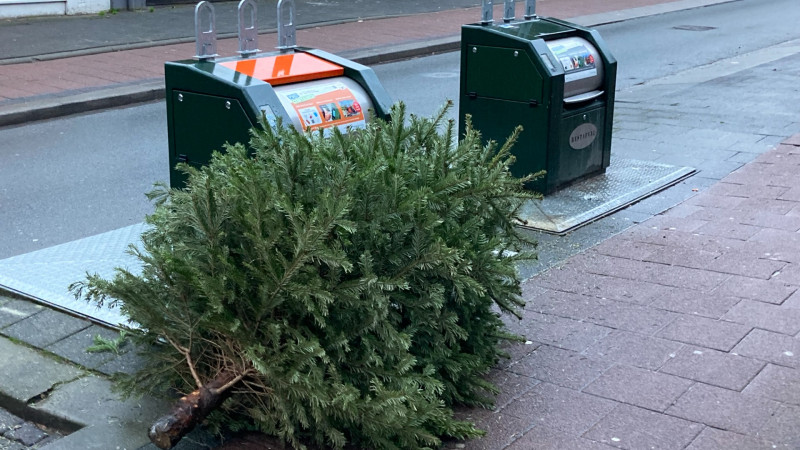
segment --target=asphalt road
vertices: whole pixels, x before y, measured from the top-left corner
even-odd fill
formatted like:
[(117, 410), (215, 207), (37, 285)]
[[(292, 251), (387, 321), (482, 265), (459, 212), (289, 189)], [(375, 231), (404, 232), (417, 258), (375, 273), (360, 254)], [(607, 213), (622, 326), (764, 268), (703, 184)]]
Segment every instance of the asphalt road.
[[(161, 102), (71, 117), (0, 130), (0, 259), (28, 252), (140, 222), (152, 208), (144, 195), (154, 181), (168, 179), (165, 110)], [(619, 61), (619, 89), (799, 37), (800, 10), (794, 0), (743, 0), (731, 3), (604, 26), (599, 29)], [(406, 102), (413, 113), (431, 115), (449, 98), (457, 99), (459, 54), (452, 53), (379, 66), (375, 70), (391, 95)], [(745, 91), (736, 91), (723, 101), (734, 101), (749, 94)], [(754, 90), (770, 89), (769, 85), (753, 85)]]

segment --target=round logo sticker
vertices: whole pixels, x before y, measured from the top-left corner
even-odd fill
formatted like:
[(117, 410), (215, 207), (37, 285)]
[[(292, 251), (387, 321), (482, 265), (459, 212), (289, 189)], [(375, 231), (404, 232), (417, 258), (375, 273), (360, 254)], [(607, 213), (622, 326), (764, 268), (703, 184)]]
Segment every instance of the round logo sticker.
[(570, 147), (577, 150), (585, 148), (592, 144), (597, 136), (597, 127), (591, 123), (584, 123), (574, 129), (569, 138)]

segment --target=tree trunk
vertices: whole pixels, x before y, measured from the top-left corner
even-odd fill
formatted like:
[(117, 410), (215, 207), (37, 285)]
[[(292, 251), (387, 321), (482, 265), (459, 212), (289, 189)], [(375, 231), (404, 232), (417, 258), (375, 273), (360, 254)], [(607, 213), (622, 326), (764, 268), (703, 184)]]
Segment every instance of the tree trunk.
[(148, 435), (152, 443), (162, 449), (170, 449), (175, 445), (211, 412), (230, 396), (230, 388), (222, 392), (217, 391), (236, 377), (230, 373), (220, 373), (215, 379), (189, 394), (179, 399), (170, 412), (156, 420), (149, 430)]

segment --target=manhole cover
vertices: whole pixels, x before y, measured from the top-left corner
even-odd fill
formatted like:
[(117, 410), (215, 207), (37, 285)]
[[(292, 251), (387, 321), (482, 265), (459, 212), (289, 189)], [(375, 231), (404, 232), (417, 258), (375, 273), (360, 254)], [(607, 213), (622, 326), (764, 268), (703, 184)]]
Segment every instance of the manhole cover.
[(708, 26), (690, 25), (679, 25), (672, 28), (678, 30), (693, 31), (707, 31), (712, 30), (717, 28), (715, 27)]

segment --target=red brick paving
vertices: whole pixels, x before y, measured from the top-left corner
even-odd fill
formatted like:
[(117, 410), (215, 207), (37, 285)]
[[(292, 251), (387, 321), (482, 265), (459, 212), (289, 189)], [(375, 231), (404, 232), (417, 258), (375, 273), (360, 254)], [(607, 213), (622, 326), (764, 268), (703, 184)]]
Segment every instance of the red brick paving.
[[(800, 232), (785, 230), (800, 207), (800, 200), (780, 199), (786, 189), (765, 190), (752, 188), (800, 185), (800, 171), (787, 169), (785, 161), (800, 165), (800, 134), (732, 174), (724, 183), (609, 240), (526, 282), (522, 289), (527, 302), (522, 321), (507, 319), (512, 330), (537, 343), (533, 352), (521, 344), (511, 345), (512, 360), (504, 363), (491, 379), (504, 380), (503, 372), (513, 374), (514, 393), (505, 392), (503, 398), (514, 400), (480, 416), (479, 424), (490, 424), (488, 437), (463, 444), (466, 449), (502, 449), (512, 439), (511, 449), (611, 448), (718, 449), (800, 448), (800, 260)], [(728, 236), (729, 225), (747, 225), (756, 231)], [(773, 182), (765, 179), (766, 174), (782, 174)]]
[[(46, 82), (61, 76), (76, 83), (81, 83), (81, 88), (99, 88), (123, 82), (163, 77), (164, 62), (191, 58), (195, 52), (195, 43), (187, 43), (144, 48), (21, 64), (0, 65), (0, 102), (36, 95), (52, 93), (60, 89), (77, 89), (73, 85), (57, 82)], [(457, 35), (462, 24), (476, 22), (480, 15), (480, 8), (469, 8), (409, 16), (370, 20), (297, 30), (297, 45), (327, 50), (334, 53)], [(602, 1), (574, 0), (538, 0), (537, 11), (540, 15), (566, 18), (627, 9), (670, 2), (663, 0), (608, 0)], [(217, 52), (225, 57), (235, 55), (238, 48), (238, 40), (233, 38), (219, 40)], [(259, 48), (264, 51), (274, 49), (277, 44), (277, 37), (275, 33), (259, 35)], [(501, 17), (502, 3), (496, 1), (495, 17)], [(517, 15), (522, 16), (524, 6), (523, 2), (517, 2)]]

